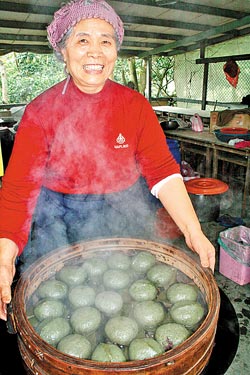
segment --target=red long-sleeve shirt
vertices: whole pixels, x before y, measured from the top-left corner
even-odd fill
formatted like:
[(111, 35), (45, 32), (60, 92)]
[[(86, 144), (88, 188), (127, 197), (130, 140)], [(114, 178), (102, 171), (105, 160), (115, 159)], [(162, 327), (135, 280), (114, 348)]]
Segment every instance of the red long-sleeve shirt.
[(13, 151), (3, 180), (3, 184), (0, 192), (0, 237), (5, 237), (14, 241), (18, 246), (21, 253), (26, 243), (30, 229), (32, 217), (41, 185), (58, 192), (74, 194), (104, 194), (123, 190), (133, 185), (141, 174), (145, 177), (150, 189), (157, 183), (168, 176), (179, 172), (179, 167), (173, 158), (166, 144), (166, 139), (155, 114), (147, 100), (139, 93), (128, 88), (108, 80), (100, 93), (94, 94), (86, 94), (80, 91), (71, 79), (64, 95), (62, 93), (65, 82), (61, 82), (40, 95), (27, 106), (16, 135)]

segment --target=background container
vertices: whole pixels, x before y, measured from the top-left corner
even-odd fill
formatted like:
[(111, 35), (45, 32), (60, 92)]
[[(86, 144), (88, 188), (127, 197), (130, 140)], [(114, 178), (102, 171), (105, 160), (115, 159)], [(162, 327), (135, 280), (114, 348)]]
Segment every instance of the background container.
[[(213, 348), (219, 313), (220, 303), (219, 289), (210, 270), (201, 267), (199, 263), (184, 252), (168, 245), (139, 239), (118, 238), (85, 242), (56, 250), (35, 262), (33, 266), (28, 268), (18, 281), (13, 298), (13, 324), (18, 334), (19, 348), (28, 374), (41, 375), (63, 375), (67, 374), (82, 375), (104, 375), (108, 374), (129, 375), (135, 374), (148, 375), (196, 375), (201, 374), (209, 360)], [(41, 339), (29, 322), (26, 313), (26, 303), (42, 281), (51, 277), (65, 265), (70, 264), (78, 264), (91, 257), (99, 255), (104, 252), (111, 252), (120, 251), (125, 252), (138, 251), (149, 251), (160, 261), (175, 267), (181, 271), (197, 285), (204, 297), (208, 308), (206, 317), (198, 329), (186, 340), (182, 344), (159, 356), (145, 360), (114, 363), (104, 363), (80, 359), (62, 353)]]
[(220, 209), (221, 195), (227, 191), (229, 187), (227, 184), (219, 180), (211, 178), (195, 178), (185, 182), (185, 185), (190, 197), (197, 215), (200, 222), (216, 221), (220, 213)]
[(250, 140), (250, 131), (246, 131), (246, 133), (242, 134), (244, 133), (235, 134), (237, 133), (231, 134), (224, 133), (220, 130), (222, 129), (217, 129), (213, 131), (218, 140), (222, 141), (223, 142), (227, 143), (231, 140), (235, 139)]
[(224, 231), (220, 233), (218, 240), (220, 247), (219, 272), (228, 278), (240, 285), (244, 285), (250, 283), (250, 228), (243, 226), (238, 226)]
[(181, 162), (181, 155), (180, 151), (179, 142), (176, 140), (170, 139), (166, 139), (168, 146), (173, 156), (178, 164), (182, 163)]

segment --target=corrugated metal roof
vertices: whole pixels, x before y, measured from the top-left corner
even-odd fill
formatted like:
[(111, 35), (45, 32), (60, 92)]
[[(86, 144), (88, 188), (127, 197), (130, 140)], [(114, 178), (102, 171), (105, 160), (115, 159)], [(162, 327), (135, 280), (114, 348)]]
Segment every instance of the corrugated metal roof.
[[(126, 56), (136, 56), (145, 57), (155, 54), (174, 55), (190, 51), (242, 36), (250, 34), (250, 0), (232, 0), (185, 0), (181, 1), (167, 0), (126, 0), (124, 1), (108, 1), (116, 10), (125, 24), (125, 38), (120, 54)], [(13, 51), (19, 52), (30, 51), (41, 53), (47, 53), (51, 51), (46, 36), (46, 27), (51, 22), (53, 14), (60, 6), (62, 0), (20, 0), (8, 1), (0, 1), (0, 55)]]

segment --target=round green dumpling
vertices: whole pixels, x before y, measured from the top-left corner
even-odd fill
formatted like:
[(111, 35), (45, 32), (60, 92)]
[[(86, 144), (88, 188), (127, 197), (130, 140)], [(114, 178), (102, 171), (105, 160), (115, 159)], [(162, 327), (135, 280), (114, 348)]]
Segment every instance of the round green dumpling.
[(173, 283), (175, 281), (177, 272), (176, 268), (170, 266), (166, 264), (157, 264), (150, 268), (150, 269), (147, 273), (147, 275), (148, 279), (158, 287), (166, 287)]
[(68, 298), (73, 307), (77, 308), (79, 307), (86, 306), (90, 306), (94, 304), (96, 295), (94, 288), (87, 286), (81, 285), (77, 285), (79, 286), (74, 287), (69, 291)]
[(36, 328), (39, 324), (40, 323), (38, 319), (34, 316), (32, 316), (28, 318), (28, 320), (32, 327), (36, 329)]
[(155, 264), (156, 260), (155, 256), (149, 252), (143, 251), (137, 254), (132, 258), (132, 262), (131, 265), (133, 269), (136, 273), (143, 274), (145, 273)]
[(38, 296), (41, 298), (60, 299), (64, 299), (67, 295), (68, 290), (68, 286), (63, 282), (59, 280), (51, 279), (52, 280), (49, 279), (42, 282), (37, 289)]
[(79, 285), (84, 283), (84, 282), (87, 278), (87, 274), (85, 270), (80, 266), (74, 265), (66, 265), (57, 273), (56, 278), (64, 282), (69, 286), (74, 286)]
[(97, 346), (92, 354), (92, 355), (91, 359), (95, 361), (102, 362), (124, 362), (127, 360), (126, 359), (123, 352), (117, 345), (109, 343), (101, 343), (97, 345)]
[(136, 301), (141, 302), (139, 301), (153, 300), (156, 298), (157, 294), (157, 290), (156, 288), (149, 280), (145, 279), (140, 279), (138, 280), (137, 280), (130, 286), (129, 291), (130, 296)]
[(82, 267), (87, 273), (90, 278), (97, 278), (101, 276), (107, 269), (108, 267), (106, 261), (101, 258), (95, 257), (87, 259), (86, 259), (82, 266)]
[(192, 328), (198, 324), (202, 319), (204, 315), (205, 311), (204, 307), (199, 303), (198, 302), (184, 301), (180, 301), (176, 303), (170, 308), (169, 312), (173, 320), (177, 323), (182, 324), (186, 327), (188, 328)]
[(108, 289), (117, 290), (126, 288), (129, 285), (130, 281), (130, 276), (128, 272), (122, 270), (108, 269), (103, 275), (103, 282), (106, 288)]
[(115, 344), (122, 345), (129, 345), (129, 344), (137, 335), (139, 330), (136, 321), (128, 317), (122, 316), (112, 317), (106, 324), (105, 327), (105, 332), (110, 341)]
[(54, 319), (55, 318), (47, 318), (41, 321), (38, 321), (38, 322), (35, 327), (34, 326), (36, 332), (37, 332), (39, 335), (43, 327), (49, 323), (50, 321)]
[(109, 257), (107, 262), (109, 267), (113, 269), (127, 270), (130, 268), (131, 262), (131, 257), (123, 253), (119, 252), (115, 252)]
[(59, 317), (51, 320), (46, 324), (44, 325), (40, 331), (40, 335), (42, 339), (52, 346), (56, 346), (62, 338), (70, 334), (71, 332), (71, 328), (69, 322), (65, 318)]
[(72, 326), (76, 333), (83, 334), (87, 334), (97, 330), (101, 323), (101, 314), (96, 308), (88, 306), (84, 306), (86, 307), (80, 307), (73, 311), (72, 316), (71, 314), (70, 322)]
[(146, 330), (154, 330), (158, 325), (162, 323), (165, 317), (165, 311), (161, 303), (153, 301), (144, 301), (137, 303), (134, 307), (134, 316), (139, 325), (143, 327)]
[(168, 300), (173, 304), (179, 301), (196, 301), (198, 296), (198, 288), (193, 285), (182, 283), (175, 283), (170, 286), (167, 291), (166, 295)]
[(82, 335), (76, 334), (70, 334), (70, 335), (63, 337), (61, 341), (59, 343), (57, 347), (58, 350), (69, 355), (83, 359), (87, 359), (90, 358), (91, 354), (92, 351), (90, 342), (84, 337)]
[(173, 348), (180, 344), (184, 341), (190, 336), (190, 332), (187, 329), (187, 328), (180, 324), (174, 323), (167, 323), (160, 326), (156, 329), (155, 336), (156, 341), (162, 346), (164, 350), (168, 350)]
[(138, 339), (135, 339), (130, 343), (129, 348), (129, 359), (133, 361), (134, 360), (143, 360), (148, 358), (152, 358), (159, 355), (163, 353), (163, 349), (161, 345), (155, 340), (152, 338), (142, 338)]
[(95, 304), (96, 308), (100, 311), (104, 313), (109, 316), (112, 316), (116, 314), (121, 310), (123, 305), (123, 301), (121, 295), (118, 293), (114, 291), (105, 291), (101, 292), (96, 295)]
[(34, 314), (36, 318), (40, 321), (41, 321), (48, 318), (54, 318), (63, 316), (65, 312), (65, 307), (63, 303), (59, 300), (55, 300), (46, 299), (39, 301), (35, 307), (34, 308)]

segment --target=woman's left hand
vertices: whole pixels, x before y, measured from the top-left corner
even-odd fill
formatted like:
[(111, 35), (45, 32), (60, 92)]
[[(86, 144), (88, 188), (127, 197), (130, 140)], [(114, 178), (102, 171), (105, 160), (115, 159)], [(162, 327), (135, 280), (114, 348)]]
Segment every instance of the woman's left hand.
[(215, 249), (211, 242), (208, 239), (200, 229), (199, 231), (198, 231), (194, 233), (189, 233), (185, 235), (185, 237), (186, 243), (188, 247), (199, 255), (201, 264), (204, 267), (209, 267), (214, 273), (215, 261)]
[(188, 247), (199, 255), (201, 263), (203, 267), (209, 267), (213, 272), (215, 265), (215, 248), (203, 232), (197, 216), (195, 212), (189, 196), (183, 182), (180, 178), (172, 178), (162, 186), (159, 191), (159, 198), (162, 203), (184, 235)]

